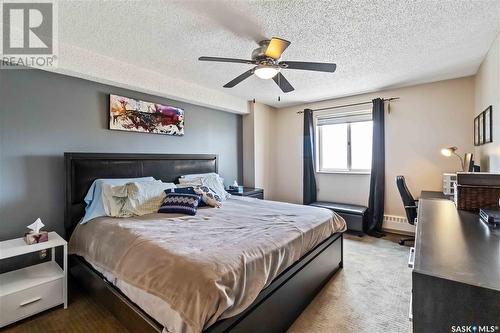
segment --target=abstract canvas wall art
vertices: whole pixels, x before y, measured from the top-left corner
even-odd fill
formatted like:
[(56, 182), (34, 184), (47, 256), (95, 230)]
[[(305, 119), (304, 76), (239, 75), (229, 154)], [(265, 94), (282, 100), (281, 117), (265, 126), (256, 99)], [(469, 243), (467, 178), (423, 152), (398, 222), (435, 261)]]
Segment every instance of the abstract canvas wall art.
[(138, 132), (151, 133), (180, 136), (184, 135), (184, 110), (180, 108), (149, 102), (134, 99), (111, 94), (110, 97), (110, 108), (109, 129), (114, 130), (131, 131)]

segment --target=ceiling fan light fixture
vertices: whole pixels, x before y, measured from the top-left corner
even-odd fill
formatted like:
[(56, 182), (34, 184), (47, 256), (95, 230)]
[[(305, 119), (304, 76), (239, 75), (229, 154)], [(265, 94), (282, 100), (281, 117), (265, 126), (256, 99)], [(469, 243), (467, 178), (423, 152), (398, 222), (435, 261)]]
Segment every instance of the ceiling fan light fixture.
[(266, 80), (272, 79), (276, 83), (283, 93), (288, 93), (294, 91), (294, 88), (281, 72), (282, 69), (286, 69), (323, 72), (332, 73), (336, 70), (336, 63), (293, 61), (281, 61), (282, 53), (292, 44), (288, 41), (278, 37), (274, 37), (269, 40), (262, 40), (257, 44), (260, 46), (253, 50), (251, 56), (250, 60), (233, 58), (205, 56), (197, 58), (201, 61), (232, 63), (238, 63), (256, 66), (246, 71), (224, 85), (223, 88), (232, 88), (239, 84), (243, 81), (251, 77), (255, 74), (258, 78)]
[(280, 70), (280, 68), (276, 66), (259, 65), (256, 69), (255, 68), (254, 74), (261, 79), (270, 79), (277, 75)]

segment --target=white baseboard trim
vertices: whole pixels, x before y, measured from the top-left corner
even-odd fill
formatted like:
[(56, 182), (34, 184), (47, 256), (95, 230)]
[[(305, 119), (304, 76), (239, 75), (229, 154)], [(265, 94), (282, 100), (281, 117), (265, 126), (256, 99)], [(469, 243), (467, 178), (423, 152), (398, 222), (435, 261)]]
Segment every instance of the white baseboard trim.
[(383, 230), (396, 233), (408, 235), (415, 235), (415, 229), (414, 225), (410, 225), (405, 217), (400, 216), (388, 215), (384, 215)]

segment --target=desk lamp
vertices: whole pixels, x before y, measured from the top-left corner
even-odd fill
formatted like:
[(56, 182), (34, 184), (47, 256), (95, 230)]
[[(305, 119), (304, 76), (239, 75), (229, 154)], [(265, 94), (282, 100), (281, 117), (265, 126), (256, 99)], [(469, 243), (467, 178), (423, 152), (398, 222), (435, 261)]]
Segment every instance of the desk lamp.
[(466, 171), (465, 168), (463, 158), (458, 154), (455, 152), (459, 149), (457, 147), (453, 146), (454, 147), (450, 147), (441, 149), (441, 154), (444, 156), (449, 157), (453, 155), (457, 156), (460, 160), (462, 171)]

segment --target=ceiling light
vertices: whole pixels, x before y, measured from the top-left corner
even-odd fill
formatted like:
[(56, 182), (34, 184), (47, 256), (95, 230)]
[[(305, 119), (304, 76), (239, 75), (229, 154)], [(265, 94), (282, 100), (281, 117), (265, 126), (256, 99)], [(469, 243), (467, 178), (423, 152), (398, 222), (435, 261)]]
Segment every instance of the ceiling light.
[(274, 77), (280, 71), (280, 67), (274, 66), (260, 65), (255, 69), (254, 74), (258, 77), (262, 79), (270, 79)]

